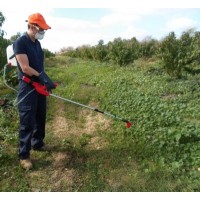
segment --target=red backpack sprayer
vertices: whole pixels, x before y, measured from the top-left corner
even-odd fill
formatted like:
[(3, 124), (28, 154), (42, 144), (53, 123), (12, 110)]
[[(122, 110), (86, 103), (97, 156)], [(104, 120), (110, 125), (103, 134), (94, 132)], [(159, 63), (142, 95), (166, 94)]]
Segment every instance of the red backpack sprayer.
[[(46, 86), (38, 82), (32, 81), (31, 78), (27, 77), (28, 76), (23, 76), (23, 81), (27, 83), (27, 84), (31, 84), (33, 86), (33, 90), (32, 90), (28, 93), (18, 102), (17, 101), (17, 105), (21, 102), (31, 93), (36, 90), (39, 94), (47, 96), (51, 96), (55, 98), (75, 104), (79, 106), (84, 107), (97, 112), (107, 115), (111, 117), (119, 120), (126, 123), (126, 127), (129, 128), (132, 126), (131, 122), (127, 120), (117, 116), (113, 114), (108, 113), (104, 111), (102, 111), (96, 108), (86, 105), (70, 100), (66, 98), (61, 97), (51, 93), (47, 88)], [(17, 62), (14, 54), (12, 45), (9, 45), (6, 50), (7, 55), (7, 59), (8, 63), (4, 66), (3, 79), (6, 86), (11, 89), (17, 92), (17, 90), (8, 85), (6, 79), (6, 68), (9, 67), (17, 66)], [(55, 87), (57, 86), (56, 82), (55, 84), (54, 82)], [(45, 77), (48, 78), (48, 77), (49, 76)]]

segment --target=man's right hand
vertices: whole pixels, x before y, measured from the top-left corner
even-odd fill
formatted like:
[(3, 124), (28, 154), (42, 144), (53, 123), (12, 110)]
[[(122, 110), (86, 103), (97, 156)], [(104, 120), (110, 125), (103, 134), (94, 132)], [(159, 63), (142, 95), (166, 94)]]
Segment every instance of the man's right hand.
[(52, 91), (51, 90), (56, 88), (56, 86), (53, 82), (48, 76), (45, 72), (41, 72), (38, 77), (39, 80), (41, 84), (45, 85), (48, 91)]

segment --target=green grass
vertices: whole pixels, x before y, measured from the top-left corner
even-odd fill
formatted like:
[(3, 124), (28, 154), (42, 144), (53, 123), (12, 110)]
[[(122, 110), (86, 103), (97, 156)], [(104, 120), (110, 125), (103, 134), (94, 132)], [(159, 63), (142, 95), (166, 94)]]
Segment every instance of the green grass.
[[(200, 191), (199, 173), (200, 161), (199, 156), (200, 108), (198, 102), (200, 94), (199, 85), (199, 74), (192, 76), (188, 75), (183, 79), (177, 80), (165, 75), (157, 62), (137, 61), (131, 66), (121, 68), (107, 64), (101, 64), (93, 62), (81, 61), (64, 57), (58, 57), (48, 61), (47, 74), (60, 85), (52, 92), (58, 95), (86, 105), (90, 105), (129, 120), (133, 123), (133, 127), (127, 130), (123, 122), (75, 105), (52, 97), (48, 97), (47, 131), (46, 142), (52, 146), (52, 152), (32, 152), (32, 157), (34, 164), (34, 170), (25, 173), (18, 165), (17, 156), (17, 137), (18, 118), (16, 109), (9, 105), (9, 109), (1, 108), (0, 116), (1, 120), (0, 125), (0, 173), (0, 185), (1, 191), (139, 191)], [(7, 98), (7, 94), (1, 92), (1, 98)], [(2, 82), (0, 86), (5, 92)]]

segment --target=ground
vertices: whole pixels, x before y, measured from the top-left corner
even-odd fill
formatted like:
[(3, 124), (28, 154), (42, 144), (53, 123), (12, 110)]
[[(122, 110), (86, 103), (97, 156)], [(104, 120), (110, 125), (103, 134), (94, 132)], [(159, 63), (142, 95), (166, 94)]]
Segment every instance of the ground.
[[(26, 175), (30, 178), (30, 186), (32, 189), (32, 191), (72, 191), (76, 190), (75, 186), (81, 184), (80, 174), (79, 168), (73, 167), (77, 164), (85, 164), (86, 158), (82, 155), (77, 155), (76, 149), (78, 144), (80, 149), (82, 145), (83, 147), (87, 144), (87, 149), (91, 150), (100, 150), (106, 146), (107, 142), (101, 137), (97, 134), (97, 130), (101, 132), (109, 128), (110, 124), (110, 119), (104, 119), (104, 115), (88, 110), (81, 110), (78, 117), (78, 122), (66, 118), (66, 114), (64, 111), (64, 104), (60, 103), (57, 111), (60, 115), (55, 115), (54, 118), (47, 123), (47, 132), (54, 135), (46, 137), (53, 138), (48, 140), (52, 143), (47, 145), (51, 148), (49, 152), (33, 152), (33, 161), (35, 168)], [(78, 137), (80, 144), (76, 143)], [(59, 147), (58, 144), (65, 144)], [(79, 122), (82, 121), (82, 123), (78, 123), (79, 120)], [(52, 142), (56, 140), (56, 143)], [(84, 115), (84, 120), (82, 119)]]

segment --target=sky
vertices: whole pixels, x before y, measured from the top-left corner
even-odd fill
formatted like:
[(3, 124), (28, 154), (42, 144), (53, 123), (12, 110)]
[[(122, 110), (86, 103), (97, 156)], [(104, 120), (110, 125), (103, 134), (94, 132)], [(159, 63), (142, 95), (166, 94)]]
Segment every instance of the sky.
[(189, 3), (185, 0), (176, 0), (160, 1), (158, 2), (153, 0), (149, 1), (145, 0), (136, 1), (124, 0), (120, 1), (114, 0), (103, 0), (99, 1), (91, 0), (58, 0), (54, 1), (48, 0), (19, 0), (15, 1), (11, 0), (6, 0), (1, 6), (0, 10), (6, 18), (2, 28), (7, 33), (4, 38), (9, 38), (18, 32), (22, 33), (27, 31), (27, 24), (25, 21), (29, 15), (38, 12), (42, 14), (47, 22), (52, 28), (46, 32), (43, 40), (41, 40), (42, 47), (48, 49), (53, 52), (57, 52), (63, 48), (71, 47), (75, 48), (82, 45), (97, 45), (99, 40), (103, 40), (105, 44), (119, 37), (123, 39), (130, 39), (135, 36), (140, 42), (141, 41), (148, 37), (154, 38), (159, 40), (168, 35), (173, 30), (178, 37), (184, 31), (193, 28), (197, 31), (200, 31), (200, 0), (190, 0)]

